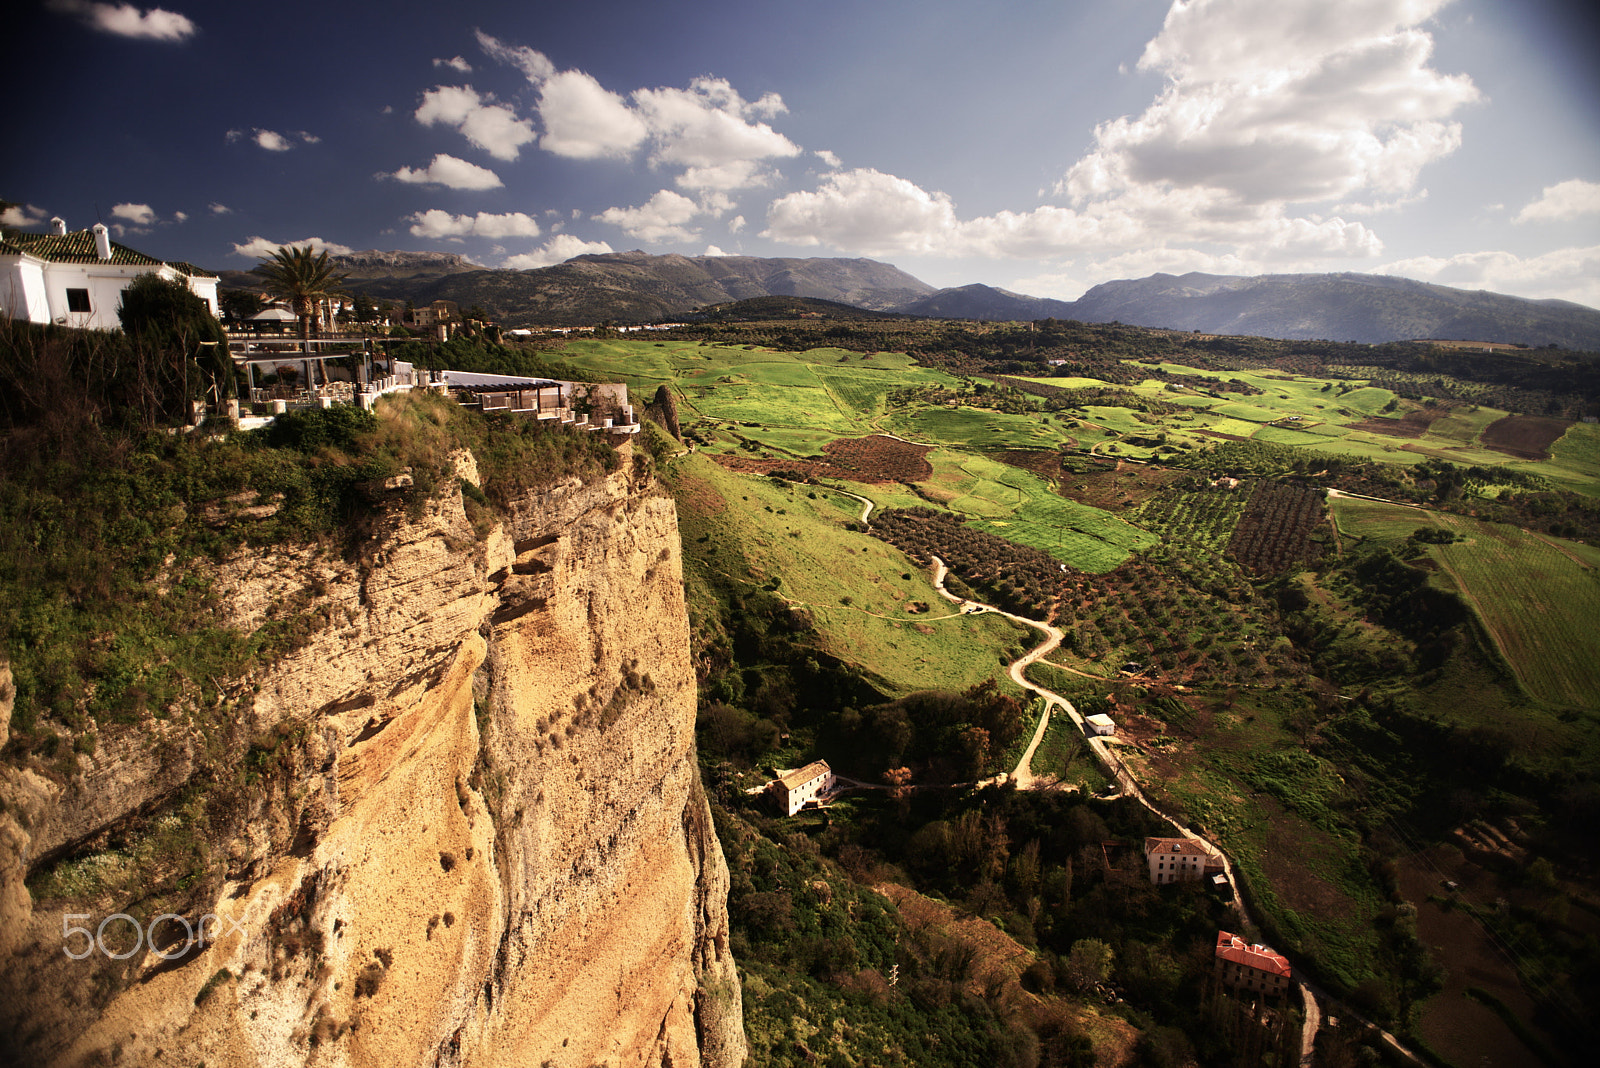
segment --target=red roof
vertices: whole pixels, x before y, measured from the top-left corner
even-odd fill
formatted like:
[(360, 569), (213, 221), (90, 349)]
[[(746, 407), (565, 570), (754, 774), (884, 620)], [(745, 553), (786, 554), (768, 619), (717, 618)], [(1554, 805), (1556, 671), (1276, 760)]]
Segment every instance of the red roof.
[(1182, 838), (1145, 838), (1145, 852), (1147, 856), (1158, 853), (1208, 857), (1212, 855), (1210, 850), (1194, 840)]
[(1231, 933), (1219, 932), (1215, 954), (1218, 958), (1271, 974), (1289, 978), (1292, 972), (1291, 966), (1285, 957), (1262, 945), (1250, 945)]

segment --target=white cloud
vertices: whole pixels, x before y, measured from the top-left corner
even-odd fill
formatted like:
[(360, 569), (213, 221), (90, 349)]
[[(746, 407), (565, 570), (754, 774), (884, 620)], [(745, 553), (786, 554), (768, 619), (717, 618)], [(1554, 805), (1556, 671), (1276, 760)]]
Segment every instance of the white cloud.
[(1166, 76), (1165, 87), (1140, 115), (1119, 117), (1097, 126), (1093, 146), (1053, 187), (1067, 204), (962, 219), (950, 197), (900, 177), (867, 169), (831, 170), (812, 189), (790, 193), (769, 205), (765, 237), (868, 254), (1052, 258), (1121, 255), (1138, 251), (1175, 261), (1251, 263), (1268, 270), (1323, 257), (1374, 258), (1384, 247), (1377, 233), (1355, 217), (1399, 210), (1427, 195), (1416, 188), (1422, 168), (1455, 150), (1462, 138), (1455, 112), (1482, 98), (1470, 79), (1431, 68), (1433, 38), (1420, 26), (1450, 0), (1354, 0), (1333, 4), (1296, 0), (1173, 0), (1162, 29), (1144, 50), (1139, 68)]
[(701, 210), (692, 200), (669, 190), (660, 190), (646, 204), (632, 208), (610, 208), (592, 218), (619, 226), (629, 235), (646, 242), (689, 241), (698, 236), (699, 232), (686, 226)]
[(538, 110), (546, 131), (540, 142), (540, 147), (557, 155), (582, 159), (629, 156), (648, 136), (647, 126), (620, 95), (604, 89), (596, 79), (584, 72), (572, 70), (552, 74), (543, 81), (539, 97)]
[(1600, 184), (1579, 179), (1571, 179), (1545, 188), (1539, 197), (1522, 208), (1513, 221), (1519, 223), (1534, 221), (1566, 221), (1586, 215), (1600, 213)]
[(636, 106), (649, 127), (653, 143), (652, 163), (680, 164), (695, 168), (717, 168), (736, 163), (797, 156), (801, 149), (764, 122), (751, 121), (758, 117), (770, 117), (787, 110), (777, 94), (768, 94), (754, 103), (746, 102), (726, 79), (703, 77), (695, 79), (687, 89), (638, 89), (633, 95)]
[(413, 224), (409, 231), (413, 236), (428, 238), (453, 238), (471, 236), (498, 238), (513, 236), (538, 237), (541, 232), (537, 222), (525, 213), (492, 214), (481, 212), (475, 215), (453, 215), (439, 209), (430, 209), (405, 217)]
[(724, 257), (730, 255), (716, 245), (712, 244), (707, 246), (703, 254), (704, 256), (713, 257)]
[(287, 242), (275, 242), (260, 236), (255, 236), (242, 243), (232, 245), (234, 255), (258, 258), (266, 258), (280, 248), (295, 248), (309, 246), (316, 252), (327, 252), (331, 255), (348, 255), (354, 251), (351, 247), (317, 237), (309, 237)]
[(227, 206), (218, 202), (213, 202), (208, 205), (210, 212), (216, 215), (222, 215), (231, 214), (233, 210)]
[(379, 177), (388, 177), (404, 183), (440, 185), (451, 189), (478, 190), (500, 188), (503, 184), (500, 178), (492, 171), (450, 155), (437, 153), (427, 168), (418, 170), (404, 166), (392, 174), (380, 174)]
[(470, 86), (459, 87), (439, 86), (427, 91), (415, 114), (416, 121), (424, 125), (442, 124), (456, 128), (469, 142), (498, 159), (510, 161), (518, 158), (521, 146), (534, 140), (536, 136), (529, 121), (517, 118), (513, 108), (492, 102), (492, 97), (481, 96)]
[(276, 152), (290, 151), (294, 146), (292, 138), (298, 138), (305, 143), (310, 144), (320, 143), (321, 138), (303, 131), (296, 131), (287, 136), (268, 129), (254, 128), (249, 130), (239, 129), (230, 129), (224, 137), (229, 144), (246, 138), (265, 150)]
[(187, 40), (197, 32), (195, 24), (186, 16), (159, 8), (143, 11), (131, 4), (115, 4), (82, 0), (47, 0), (46, 7), (55, 13), (74, 16), (87, 26), (101, 32), (130, 38), (175, 41)]
[(728, 229), (730, 233), (736, 234), (743, 230), (746, 225), (746, 221), (743, 215), (737, 215), (728, 222)]
[(1024, 213), (1001, 211), (994, 215), (961, 220), (949, 195), (925, 190), (905, 179), (866, 168), (829, 173), (816, 190), (790, 193), (769, 205), (766, 238), (802, 245), (824, 245), (868, 255), (980, 256), (990, 258), (1049, 258), (1096, 251), (1167, 247), (1169, 234), (1182, 240), (1217, 243), (1246, 241), (1257, 257), (1280, 260), (1310, 256), (1373, 256), (1383, 247), (1375, 234), (1361, 224), (1332, 219), (1287, 217), (1282, 211), (1258, 212), (1221, 209), (1197, 190), (1145, 191), (1133, 211), (1124, 203), (1109, 207), (1092, 203), (1081, 210), (1047, 205)]
[(695, 191), (709, 191), (726, 192), (768, 185), (774, 176), (770, 170), (751, 160), (736, 160), (724, 164), (702, 167), (690, 167), (674, 181), (679, 188)]
[(838, 170), (842, 165), (840, 159), (834, 152), (825, 149), (819, 150), (814, 153), (829, 169)]
[(1069, 301), (1075, 300), (1087, 290), (1089, 284), (1070, 274), (1045, 272), (1031, 276), (1016, 279), (1006, 284), (1006, 288), (1025, 295)]
[(434, 58), (432, 62), (435, 68), (448, 68), (463, 73), (471, 73), (473, 69), (472, 65), (461, 56), (458, 55), (449, 59)]
[(1450, 286), (1489, 290), (1536, 299), (1552, 298), (1572, 301), (1600, 309), (1600, 245), (1559, 249), (1536, 256), (1524, 257), (1505, 251), (1485, 251), (1460, 254), (1446, 258), (1424, 256), (1392, 262), (1373, 269), (1372, 273), (1401, 276)]
[(764, 121), (787, 111), (781, 97), (773, 92), (748, 102), (724, 78), (698, 77), (686, 88), (640, 88), (627, 95), (607, 89), (592, 74), (579, 70), (559, 70), (546, 55), (524, 46), (512, 46), (479, 31), (476, 38), (487, 56), (518, 68), (539, 91), (536, 109), (544, 130), (539, 147), (554, 154), (579, 159), (628, 158), (648, 144), (651, 165), (687, 168), (677, 182), (680, 188), (727, 191), (765, 183), (771, 175), (759, 166), (759, 161), (796, 156), (801, 149)]
[(178, 223), (183, 223), (187, 221), (190, 215), (182, 211), (178, 211), (174, 213), (173, 220)]
[(504, 261), (502, 266), (513, 269), (529, 269), (550, 266), (580, 255), (613, 253), (614, 249), (606, 242), (586, 242), (568, 233), (556, 236), (535, 252), (511, 256)]
[(28, 227), (37, 225), (45, 221), (46, 215), (44, 209), (31, 205), (13, 205), (0, 212), (0, 225), (15, 227)]
[(124, 220), (136, 226), (148, 226), (154, 223), (157, 218), (156, 214), (148, 204), (124, 203), (114, 204), (111, 210), (111, 215), (115, 218)]
[(483, 51), (493, 59), (520, 69), (531, 82), (537, 84), (557, 73), (554, 64), (540, 52), (525, 46), (510, 46), (479, 30), (474, 30), (475, 37)]

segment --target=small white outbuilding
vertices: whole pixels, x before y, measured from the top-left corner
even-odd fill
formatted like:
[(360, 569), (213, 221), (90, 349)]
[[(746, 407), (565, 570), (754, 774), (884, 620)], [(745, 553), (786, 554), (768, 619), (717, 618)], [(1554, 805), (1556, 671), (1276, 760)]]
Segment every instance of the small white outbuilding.
[(1085, 721), (1093, 735), (1100, 736), (1109, 736), (1116, 734), (1116, 725), (1109, 715), (1101, 714), (1087, 716)]

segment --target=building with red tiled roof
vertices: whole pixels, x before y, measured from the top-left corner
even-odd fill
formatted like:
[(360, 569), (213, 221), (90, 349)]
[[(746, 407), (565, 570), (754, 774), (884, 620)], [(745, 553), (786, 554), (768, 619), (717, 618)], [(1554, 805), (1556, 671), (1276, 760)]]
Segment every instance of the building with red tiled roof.
[(1188, 838), (1152, 838), (1145, 838), (1144, 850), (1147, 861), (1150, 881), (1158, 885), (1183, 881), (1198, 881), (1208, 874), (1222, 871), (1221, 859), (1204, 843)]
[(168, 280), (182, 283), (208, 303), (214, 316), (218, 311), (218, 277), (188, 263), (162, 261), (110, 240), (108, 229), (101, 223), (88, 230), (68, 232), (62, 219), (52, 219), (52, 232), (43, 234), (8, 231), (0, 241), (0, 313), (13, 319), (89, 329), (113, 330), (120, 327), (121, 294), (138, 276), (153, 272)]
[(1216, 974), (1224, 984), (1247, 992), (1275, 996), (1285, 993), (1292, 983), (1292, 967), (1286, 958), (1267, 947), (1257, 944), (1248, 944), (1236, 935), (1224, 931), (1219, 933), (1215, 951)]

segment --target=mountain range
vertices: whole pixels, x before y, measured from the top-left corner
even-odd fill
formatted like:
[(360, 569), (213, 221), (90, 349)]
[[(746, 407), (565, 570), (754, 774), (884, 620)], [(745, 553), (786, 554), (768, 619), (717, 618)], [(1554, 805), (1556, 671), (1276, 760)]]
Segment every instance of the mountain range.
[[(1394, 277), (1359, 273), (1234, 276), (1193, 273), (1104, 282), (1072, 302), (1029, 296), (981, 284), (938, 289), (889, 264), (862, 258), (784, 258), (654, 255), (639, 251), (580, 256), (557, 265), (529, 270), (487, 268), (454, 254), (369, 251), (334, 257), (351, 287), (379, 300), (429, 302), (441, 298), (480, 308), (507, 327), (657, 321), (681, 317), (712, 306), (769, 296), (813, 298), (876, 312), (943, 318), (995, 320), (1076, 319), (1223, 334), (1372, 343), (1418, 339), (1477, 340), (1600, 351), (1600, 311), (1567, 301), (1527, 299), (1482, 291), (1470, 291)], [(256, 289), (260, 280), (247, 272), (223, 272), (223, 284)]]

